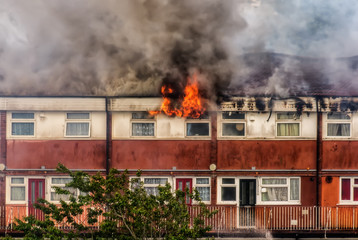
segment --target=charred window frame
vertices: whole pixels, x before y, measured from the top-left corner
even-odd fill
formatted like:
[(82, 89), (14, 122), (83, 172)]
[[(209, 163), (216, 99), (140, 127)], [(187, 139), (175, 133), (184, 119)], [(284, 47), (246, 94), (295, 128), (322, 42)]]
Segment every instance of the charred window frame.
[(341, 177), (340, 180), (340, 204), (358, 204), (358, 177)]
[(326, 128), (327, 126), (326, 135), (328, 137), (340, 137), (344, 138), (351, 137), (352, 127), (352, 123), (351, 125), (352, 119), (351, 114), (347, 113), (337, 112), (329, 112), (331, 113), (327, 113), (327, 121)]
[(259, 180), (259, 204), (269, 204), (273, 205), (278, 204), (300, 204), (301, 184), (300, 177), (261, 177)]
[(203, 116), (199, 119), (187, 118), (185, 124), (185, 136), (188, 137), (209, 137), (210, 135), (210, 120), (208, 116), (206, 115), (204, 116)]
[(238, 200), (238, 186), (239, 180), (235, 177), (221, 177), (219, 178), (218, 179), (218, 203), (223, 204), (237, 204)]
[(90, 119), (90, 113), (88, 112), (69, 112), (71, 113), (66, 113), (66, 122), (65, 137), (90, 137), (90, 126), (91, 128)]
[(35, 114), (32, 112), (12, 112), (11, 115), (11, 136), (16, 137), (34, 137), (35, 135)]
[(300, 116), (295, 112), (278, 112), (276, 115), (276, 136), (279, 137), (299, 137), (301, 134), (301, 116)]
[(142, 111), (144, 112), (132, 112), (131, 121), (131, 136), (134, 137), (154, 137), (156, 134), (155, 128), (156, 128), (155, 116), (151, 115), (147, 112)]
[(221, 133), (222, 137), (245, 137), (246, 135), (246, 114), (242, 112), (222, 112), (221, 116), (222, 118), (221, 129), (222, 129)]

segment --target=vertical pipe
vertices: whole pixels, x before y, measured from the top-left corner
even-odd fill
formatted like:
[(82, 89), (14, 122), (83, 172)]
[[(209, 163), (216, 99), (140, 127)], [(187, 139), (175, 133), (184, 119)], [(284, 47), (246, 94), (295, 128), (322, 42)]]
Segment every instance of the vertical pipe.
[(106, 167), (106, 175), (110, 174), (109, 173), (110, 165), (110, 153), (111, 129), (111, 116), (109, 110), (109, 98), (107, 97), (105, 97), (105, 103), (106, 121)]

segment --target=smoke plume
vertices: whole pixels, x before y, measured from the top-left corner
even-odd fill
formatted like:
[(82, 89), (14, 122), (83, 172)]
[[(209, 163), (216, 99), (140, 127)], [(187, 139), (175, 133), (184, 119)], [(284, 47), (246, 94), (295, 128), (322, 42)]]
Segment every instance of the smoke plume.
[[(354, 0), (320, 0), (314, 1), (260, 0), (205, 0), (201, 1), (185, 0), (106, 0), (102, 1), (92, 0), (63, 1), (59, 0), (0, 0), (0, 93), (7, 95), (100, 95), (123, 96), (158, 96), (160, 87), (164, 82), (176, 85), (180, 89), (193, 71), (199, 72), (199, 80), (207, 96), (223, 95), (231, 90), (233, 94), (290, 95), (293, 88), (305, 93), (309, 89), (314, 89), (318, 83), (334, 87), (338, 78), (345, 82), (357, 75), (355, 66), (347, 59), (335, 59), (354, 55), (358, 53), (358, 31), (355, 27), (358, 22), (357, 8), (358, 3)], [(320, 81), (312, 84), (310, 74), (321, 76)], [(312, 59), (317, 70), (306, 64), (306, 58)], [(269, 52), (283, 53), (283, 55), (267, 54)], [(294, 81), (286, 80), (293, 76)], [(314, 61), (314, 58), (326, 59)]]

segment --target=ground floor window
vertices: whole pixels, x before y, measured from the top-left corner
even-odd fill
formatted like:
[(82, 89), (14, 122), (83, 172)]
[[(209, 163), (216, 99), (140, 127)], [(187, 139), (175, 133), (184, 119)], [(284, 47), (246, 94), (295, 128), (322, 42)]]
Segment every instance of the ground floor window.
[(358, 177), (342, 177), (340, 180), (340, 201), (341, 203), (354, 204), (358, 203)]
[(261, 203), (268, 203), (273, 204), (280, 203), (278, 204), (287, 203), (300, 203), (300, 178), (296, 177), (261, 177), (259, 183), (260, 181), (260, 186), (259, 190), (260, 198)]

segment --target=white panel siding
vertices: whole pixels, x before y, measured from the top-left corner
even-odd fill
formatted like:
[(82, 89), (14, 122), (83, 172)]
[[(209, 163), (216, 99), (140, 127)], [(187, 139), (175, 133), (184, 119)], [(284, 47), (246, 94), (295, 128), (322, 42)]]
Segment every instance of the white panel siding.
[(162, 103), (162, 98), (115, 98), (111, 99), (110, 98), (110, 103), (109, 110), (112, 111), (144, 111), (159, 110)]

